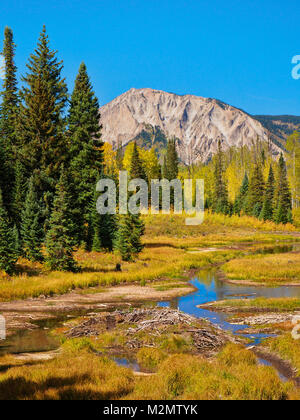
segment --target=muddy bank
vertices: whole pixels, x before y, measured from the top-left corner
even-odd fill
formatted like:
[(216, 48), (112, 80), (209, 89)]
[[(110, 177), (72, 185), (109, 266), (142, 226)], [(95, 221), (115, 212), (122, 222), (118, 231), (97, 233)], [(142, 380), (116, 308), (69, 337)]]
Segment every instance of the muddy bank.
[(296, 386), (300, 387), (300, 377), (297, 377), (297, 371), (292, 365), (289, 361), (284, 360), (277, 355), (271, 352), (264, 348), (260, 347), (252, 347), (248, 349), (250, 349), (257, 357), (265, 360), (268, 362), (282, 375), (288, 380), (290, 380), (294, 382)]
[[(6, 320), (7, 336), (9, 336), (17, 330), (38, 328), (35, 322), (46, 319), (53, 319), (63, 314), (73, 313), (77, 314), (95, 310), (108, 310), (117, 306), (123, 306), (127, 307), (135, 303), (139, 303), (145, 301), (161, 301), (173, 299), (177, 297), (192, 293), (196, 289), (187, 282), (179, 282), (178, 280), (172, 289), (172, 281), (162, 285), (162, 281), (145, 286), (135, 285), (137, 284), (115, 286), (107, 288), (95, 289), (88, 289), (83, 293), (79, 291), (74, 291), (70, 293), (53, 297), (42, 297), (10, 302), (0, 302), (0, 311)], [(168, 290), (160, 290), (165, 287)]]

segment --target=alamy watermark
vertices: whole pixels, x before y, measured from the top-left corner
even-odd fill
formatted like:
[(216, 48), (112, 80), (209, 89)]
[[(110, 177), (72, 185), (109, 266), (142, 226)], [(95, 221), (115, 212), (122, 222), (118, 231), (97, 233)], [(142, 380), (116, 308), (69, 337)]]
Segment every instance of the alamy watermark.
[(300, 55), (295, 55), (292, 59), (292, 64), (296, 64), (295, 65), (292, 70), (292, 77), (295, 81), (296, 80), (300, 79)]
[(6, 338), (6, 322), (4, 317), (0, 315), (0, 340), (5, 340)]
[(300, 339), (300, 315), (295, 315), (292, 320), (292, 325), (293, 323), (294, 327), (292, 331), (292, 337), (296, 340)]
[[(140, 179), (135, 179), (129, 180), (127, 171), (119, 171), (119, 198), (118, 202), (119, 214), (139, 214), (159, 214), (161, 209), (161, 214), (170, 214), (172, 206), (174, 214), (181, 214), (184, 212), (189, 216), (185, 220), (186, 225), (199, 225), (203, 223), (204, 219), (204, 180), (200, 179), (195, 180), (187, 179), (183, 181), (176, 179), (170, 181), (166, 179), (152, 179), (150, 185), (150, 192), (147, 181)], [(97, 184), (96, 190), (100, 193), (97, 202), (97, 210), (99, 214), (117, 214), (117, 187), (114, 180), (107, 178), (103, 178)], [(195, 194), (193, 194), (193, 187), (195, 187)]]

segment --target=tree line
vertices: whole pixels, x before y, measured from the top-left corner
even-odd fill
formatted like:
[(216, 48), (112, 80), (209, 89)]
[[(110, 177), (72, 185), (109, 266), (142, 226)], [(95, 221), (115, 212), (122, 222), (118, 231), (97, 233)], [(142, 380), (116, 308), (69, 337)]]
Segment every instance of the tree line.
[[(88, 251), (111, 250), (116, 248), (124, 260), (129, 260), (142, 249), (141, 236), (145, 230), (139, 214), (135, 216), (99, 215), (96, 210), (97, 194), (95, 190), (97, 181), (105, 175), (106, 169), (103, 159), (104, 145), (101, 139), (101, 129), (98, 99), (95, 94), (84, 63), (80, 65), (73, 92), (69, 99), (66, 81), (62, 76), (63, 62), (58, 59), (57, 52), (51, 49), (45, 26), (40, 35), (36, 48), (28, 60), (26, 74), (21, 78), (22, 88), (18, 88), (17, 71), (15, 60), (15, 45), (12, 31), (8, 26), (5, 30), (3, 53), (5, 64), (5, 75), (1, 94), (0, 119), (0, 268), (10, 274), (15, 273), (17, 260), (21, 255), (33, 262), (43, 262), (52, 270), (76, 271), (80, 270), (73, 256), (76, 247), (82, 246)], [(135, 171), (137, 166), (133, 164)]]

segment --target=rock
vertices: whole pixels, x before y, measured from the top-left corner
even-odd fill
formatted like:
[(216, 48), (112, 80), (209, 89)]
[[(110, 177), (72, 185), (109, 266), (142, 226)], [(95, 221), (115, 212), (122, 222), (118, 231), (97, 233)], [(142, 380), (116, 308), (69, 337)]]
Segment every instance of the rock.
[[(178, 148), (180, 159), (188, 165), (199, 160), (206, 161), (216, 152), (219, 137), (223, 142), (225, 148), (232, 146), (240, 147), (244, 145), (252, 146), (252, 140), (260, 137), (263, 141), (268, 142), (269, 133), (260, 122), (241, 110), (214, 99), (199, 97), (192, 95), (178, 95), (157, 90), (147, 89), (132, 89), (100, 108), (101, 116), (101, 122), (103, 126), (102, 135), (103, 140), (112, 143), (116, 148), (118, 144), (125, 145), (143, 132), (149, 136), (147, 147), (155, 146), (155, 130), (160, 129), (158, 144), (163, 143), (162, 137), (169, 138), (174, 136), (179, 139)], [(280, 148), (271, 142), (272, 153), (278, 154)]]

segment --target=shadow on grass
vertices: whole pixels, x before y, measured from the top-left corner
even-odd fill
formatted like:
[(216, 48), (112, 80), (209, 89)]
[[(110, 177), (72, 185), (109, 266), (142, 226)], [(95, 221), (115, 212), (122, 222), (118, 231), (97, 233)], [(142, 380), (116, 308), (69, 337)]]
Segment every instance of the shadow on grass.
[(70, 377), (64, 378), (56, 376), (49, 377), (45, 381), (37, 382), (25, 379), (24, 377), (18, 376), (4, 380), (0, 382), (0, 400), (38, 399), (50, 399), (73, 400), (107, 400), (120, 398), (122, 395), (126, 395), (129, 391), (100, 391), (95, 389), (95, 385), (89, 383), (90, 379), (90, 375), (75, 375)]

